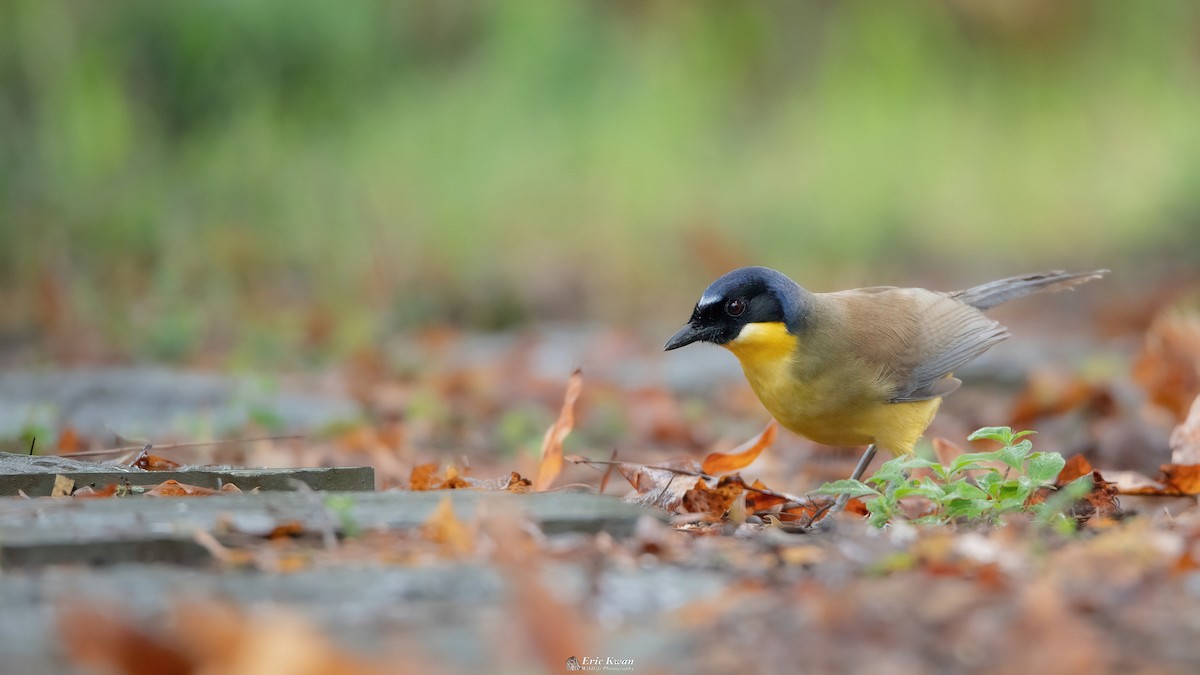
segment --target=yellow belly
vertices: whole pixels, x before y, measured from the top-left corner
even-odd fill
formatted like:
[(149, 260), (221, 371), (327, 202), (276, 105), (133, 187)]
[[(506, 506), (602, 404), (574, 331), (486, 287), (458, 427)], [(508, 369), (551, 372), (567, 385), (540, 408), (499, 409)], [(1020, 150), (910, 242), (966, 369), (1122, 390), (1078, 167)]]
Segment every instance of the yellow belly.
[(864, 381), (853, 381), (855, 374), (835, 370), (825, 371), (806, 378), (798, 378), (793, 367), (799, 341), (780, 323), (756, 323), (745, 326), (738, 338), (725, 345), (739, 360), (748, 381), (763, 405), (786, 428), (819, 443), (837, 446), (859, 446), (873, 443), (896, 454), (911, 454), (915, 444), (932, 420), (940, 404), (940, 399), (890, 404), (868, 375)]

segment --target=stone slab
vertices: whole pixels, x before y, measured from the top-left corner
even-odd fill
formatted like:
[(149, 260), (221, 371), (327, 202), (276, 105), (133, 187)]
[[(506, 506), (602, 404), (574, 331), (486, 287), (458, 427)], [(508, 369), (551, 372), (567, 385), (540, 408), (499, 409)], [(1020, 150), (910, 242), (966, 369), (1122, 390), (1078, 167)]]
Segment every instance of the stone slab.
[(605, 496), (582, 493), (555, 493), (515, 494), (463, 490), (416, 492), (267, 492), (255, 494), (225, 494), (206, 497), (74, 499), (0, 499), (0, 569), (57, 564), (101, 565), (132, 562), (159, 562), (185, 565), (206, 562), (208, 553), (193, 541), (197, 530), (218, 534), (228, 531), (264, 536), (279, 526), (299, 523), (308, 532), (341, 532), (345, 523), (363, 531), (411, 528), (423, 524), (443, 499), (449, 499), (458, 517), (465, 519), (503, 511), (519, 512), (537, 522), (546, 534), (605, 531), (618, 538), (631, 534), (640, 517), (663, 517), (658, 513)]
[(325, 468), (251, 469), (219, 469), (201, 468), (173, 471), (98, 471), (50, 473), (0, 474), (0, 496), (18, 496), (21, 492), (30, 497), (50, 496), (57, 475), (62, 475), (73, 480), (76, 487), (87, 486), (100, 489), (110, 484), (137, 486), (155, 486), (167, 480), (175, 480), (181, 483), (215, 489), (231, 483), (246, 492), (256, 489), (267, 491), (292, 491), (296, 489), (295, 480), (303, 483), (313, 490), (324, 491), (369, 491), (374, 489), (374, 469), (370, 467), (331, 467)]
[[(51, 674), (80, 672), (67, 663), (57, 628), (58, 617), (81, 607), (103, 608), (153, 634), (159, 634), (173, 611), (197, 603), (232, 603), (247, 612), (283, 612), (304, 617), (339, 646), (368, 658), (398, 646), (416, 649), (415, 661), (437, 663), (450, 672), (495, 672), (501, 669), (496, 658), (524, 657), (525, 665), (507, 672), (524, 672), (537, 663), (528, 648), (505, 650), (506, 641), (523, 636), (516, 604), (522, 600), (505, 574), (493, 567), (450, 563), (426, 567), (341, 566), (277, 574), (240, 570), (221, 571), (153, 565), (126, 565), (102, 568), (56, 567), (0, 574), (0, 606), (8, 620), (0, 621), (0, 652), (4, 655), (1, 672)], [(663, 619), (689, 603), (714, 598), (728, 587), (730, 579), (716, 571), (660, 566), (594, 568), (587, 563), (544, 563), (537, 572), (538, 580), (559, 599), (576, 607), (586, 605), (594, 615), (628, 627), (597, 648), (596, 652), (637, 658), (637, 672), (657, 666), (664, 673), (684, 642)]]

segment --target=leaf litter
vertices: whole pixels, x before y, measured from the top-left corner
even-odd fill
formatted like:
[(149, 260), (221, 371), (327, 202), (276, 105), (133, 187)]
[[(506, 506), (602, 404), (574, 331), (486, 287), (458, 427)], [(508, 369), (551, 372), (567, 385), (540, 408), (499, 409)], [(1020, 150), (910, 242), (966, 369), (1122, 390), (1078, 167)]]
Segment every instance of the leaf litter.
[[(861, 501), (833, 519), (832, 527), (814, 533), (805, 529), (827, 504), (801, 492), (844, 475), (840, 465), (822, 469), (815, 449), (771, 425), (731, 452), (714, 451), (734, 435), (726, 424), (747, 414), (740, 394), (705, 401), (715, 415), (689, 418), (677, 397), (645, 385), (629, 390), (591, 375), (587, 393), (577, 372), (563, 383), (515, 376), (524, 352), (471, 371), (461, 370), (434, 385), (455, 412), (434, 412), (428, 420), (403, 416), (374, 420), (388, 434), (360, 434), (357, 443), (268, 443), (238, 450), (249, 464), (257, 456), (313, 457), (313, 445), (338, 462), (361, 457), (380, 468), (392, 489), (536, 491), (559, 485), (574, 466), (594, 468), (566, 479), (602, 493), (622, 492), (610, 474), (625, 478), (624, 497), (676, 517), (670, 525), (648, 520), (624, 540), (601, 534), (549, 538), (518, 514), (459, 514), (443, 500), (420, 528), (404, 532), (361, 532), (333, 550), (320, 550), (300, 528), (222, 546), (226, 565), (273, 572), (360, 564), (418, 566), (477, 564), (501, 569), (513, 593), (497, 645), (521, 644), (525, 661), (545, 670), (633, 629), (660, 635), (670, 669), (715, 672), (790, 664), (800, 670), (838, 672), (855, 665), (887, 663), (895, 672), (1072, 672), (1192, 672), (1200, 663), (1191, 617), (1200, 573), (1200, 464), (1197, 460), (1200, 350), (1183, 321), (1153, 323), (1130, 371), (1146, 402), (1120, 393), (1120, 382), (1082, 381), (1034, 384), (1008, 402), (1012, 418), (1044, 432), (1039, 447), (1069, 457), (1050, 489), (1039, 491), (1037, 499), (1048, 500), (1082, 480), (1088, 489), (1065, 507), (1081, 528), (1070, 534), (1039, 526), (1029, 516), (1009, 516), (998, 526), (920, 527), (898, 519), (881, 531), (863, 524)], [(728, 580), (722, 593), (681, 602), (669, 611), (604, 623), (586, 607), (604, 585), (597, 583), (567, 602), (544, 581), (545, 570), (564, 563), (597, 570), (670, 568), (711, 571)], [(1158, 425), (1160, 473), (1155, 479), (1114, 462), (1080, 436), (1054, 432), (1055, 421), (1081, 412), (1090, 432), (1129, 424)], [(517, 454), (477, 453), (471, 430), (522, 401), (557, 413), (538, 438), (515, 422)], [(607, 443), (590, 432), (605, 409), (638, 432)], [(415, 386), (406, 380), (376, 377), (362, 388), (364, 398)], [(967, 452), (960, 444), (933, 434), (933, 453), (944, 464)], [(563, 444), (571, 432), (583, 432), (580, 455), (564, 456)], [(230, 619), (253, 635), (257, 621)], [(369, 672), (373, 662), (359, 660), (350, 672)], [(436, 447), (453, 447), (463, 454), (450, 458)]]

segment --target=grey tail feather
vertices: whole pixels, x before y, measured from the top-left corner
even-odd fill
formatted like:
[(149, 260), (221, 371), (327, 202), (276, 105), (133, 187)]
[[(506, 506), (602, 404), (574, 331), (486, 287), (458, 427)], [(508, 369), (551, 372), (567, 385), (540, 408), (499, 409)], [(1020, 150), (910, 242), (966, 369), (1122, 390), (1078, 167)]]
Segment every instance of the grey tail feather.
[(1089, 272), (1077, 273), (1069, 273), (1059, 270), (1007, 278), (983, 284), (969, 289), (952, 292), (950, 296), (978, 309), (985, 310), (1010, 300), (1039, 292), (1064, 290), (1100, 278), (1110, 270), (1104, 269)]

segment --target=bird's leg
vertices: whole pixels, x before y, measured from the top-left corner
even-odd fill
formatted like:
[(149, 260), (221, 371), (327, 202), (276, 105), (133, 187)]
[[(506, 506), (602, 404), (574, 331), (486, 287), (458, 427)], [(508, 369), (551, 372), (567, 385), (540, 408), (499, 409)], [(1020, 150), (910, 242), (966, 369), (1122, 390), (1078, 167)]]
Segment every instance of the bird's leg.
[[(858, 462), (850, 477), (850, 480), (860, 480), (876, 454), (877, 449), (875, 444), (870, 444)], [(849, 494), (843, 493), (837, 499), (831, 509), (827, 512), (825, 518), (843, 510), (849, 499)]]

